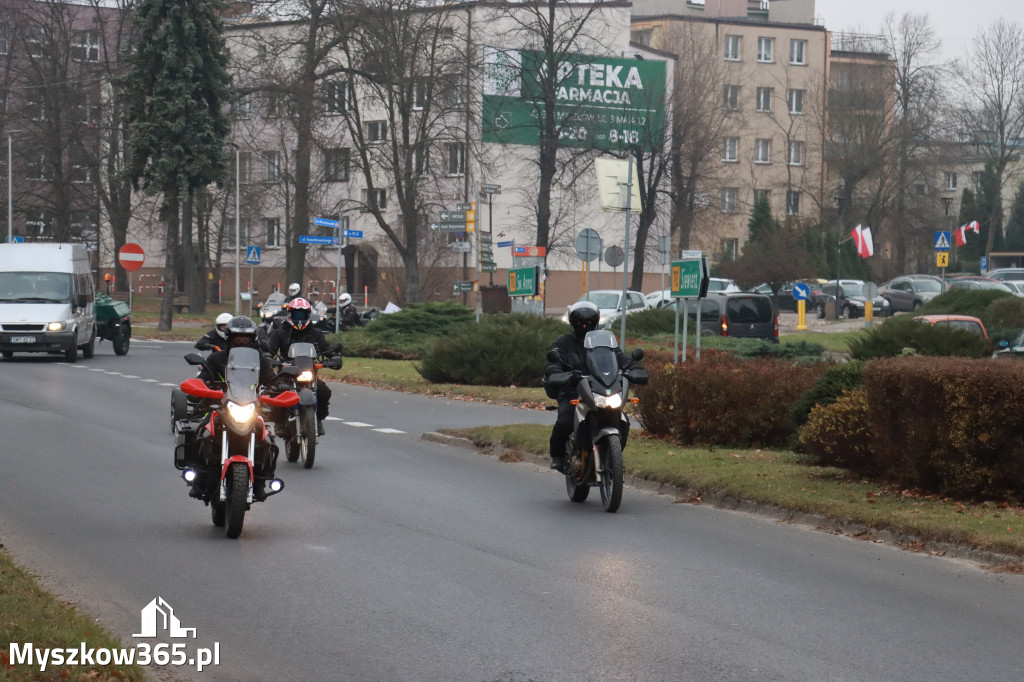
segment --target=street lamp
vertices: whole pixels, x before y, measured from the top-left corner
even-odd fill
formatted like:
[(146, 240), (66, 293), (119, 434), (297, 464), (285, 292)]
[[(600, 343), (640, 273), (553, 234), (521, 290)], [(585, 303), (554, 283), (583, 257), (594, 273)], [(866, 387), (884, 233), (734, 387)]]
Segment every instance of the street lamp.
[[(940, 199), (943, 205), (944, 209), (945, 221), (947, 229), (952, 233), (949, 217), (949, 211), (954, 199), (952, 196), (941, 196)], [(946, 268), (941, 268), (942, 283), (943, 291), (945, 288), (944, 277)], [(959, 260), (959, 253), (958, 258)]]
[(240, 315), (240, 251), (241, 247), (240, 242), (240, 148), (236, 143), (228, 141), (228, 144), (235, 148), (235, 159), (236, 163), (235, 174), (235, 253), (235, 303), (234, 314), (236, 317)]
[(843, 242), (843, 208), (846, 200), (845, 191), (845, 184), (841, 180), (834, 198), (838, 209), (837, 228), (837, 251), (836, 274), (836, 294), (835, 309), (836, 317), (839, 317), (842, 304), (842, 290), (840, 277), (841, 267), (841, 246)]
[(13, 185), (12, 181), (13, 175), (13, 136), (22, 131), (18, 130), (10, 130), (8, 133), (8, 157), (7, 162), (8, 188), (8, 204), (7, 208), (8, 218), (8, 243), (13, 242)]

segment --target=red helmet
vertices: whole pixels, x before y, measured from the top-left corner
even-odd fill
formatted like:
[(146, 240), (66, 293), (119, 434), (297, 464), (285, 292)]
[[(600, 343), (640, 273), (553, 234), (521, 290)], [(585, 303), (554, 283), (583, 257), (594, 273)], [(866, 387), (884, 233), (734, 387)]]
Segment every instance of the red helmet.
[(305, 299), (301, 298), (297, 298), (288, 303), (289, 313), (289, 323), (296, 329), (304, 329), (309, 323), (311, 319), (312, 309), (311, 304)]

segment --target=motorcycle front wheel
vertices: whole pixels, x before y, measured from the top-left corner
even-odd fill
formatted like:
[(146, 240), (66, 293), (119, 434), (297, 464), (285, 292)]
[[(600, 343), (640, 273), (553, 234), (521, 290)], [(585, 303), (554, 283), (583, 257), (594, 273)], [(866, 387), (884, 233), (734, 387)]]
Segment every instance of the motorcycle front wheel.
[(620, 439), (615, 436), (604, 438), (599, 445), (604, 471), (602, 472), (600, 490), (603, 508), (606, 512), (613, 513), (617, 511), (621, 503), (623, 483), (624, 466)]
[(302, 408), (300, 417), (301, 427), (301, 438), (302, 446), (300, 450), (303, 467), (310, 470), (313, 466), (316, 454), (317, 432), (317, 424), (315, 406), (306, 406)]
[(227, 500), (225, 504), (226, 510), (226, 537), (231, 538), (238, 538), (242, 531), (245, 513), (248, 505), (249, 477), (248, 468), (245, 464), (237, 462), (230, 465), (228, 473), (228, 483)]
[(569, 498), (572, 502), (579, 503), (585, 502), (589, 494), (590, 486), (588, 482), (588, 473), (583, 461), (567, 444), (567, 452), (572, 454), (567, 457), (565, 478), (566, 490)]

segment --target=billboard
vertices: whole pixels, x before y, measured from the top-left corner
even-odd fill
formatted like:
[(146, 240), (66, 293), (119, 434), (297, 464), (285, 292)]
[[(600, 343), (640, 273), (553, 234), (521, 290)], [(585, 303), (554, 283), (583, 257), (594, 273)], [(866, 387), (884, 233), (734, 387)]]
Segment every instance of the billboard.
[(531, 50), (503, 50), (487, 47), (485, 51), (482, 117), (482, 141), (502, 144), (539, 145), (538, 119), (543, 115), (543, 88), (545, 80), (554, 85), (555, 120), (560, 130), (561, 146), (614, 150), (637, 144), (649, 149), (663, 145), (666, 68), (664, 62), (578, 54), (563, 54), (554, 79), (542, 78), (547, 71), (543, 52)]

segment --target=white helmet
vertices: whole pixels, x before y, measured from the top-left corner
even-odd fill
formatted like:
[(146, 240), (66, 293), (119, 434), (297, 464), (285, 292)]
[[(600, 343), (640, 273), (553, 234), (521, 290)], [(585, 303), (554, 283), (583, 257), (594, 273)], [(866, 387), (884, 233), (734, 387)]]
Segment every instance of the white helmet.
[(301, 285), (298, 283), (291, 283), (288, 288), (288, 294), (291, 296), (295, 296), (299, 294), (301, 290)]
[(227, 326), (234, 317), (229, 313), (225, 312), (218, 315), (215, 321), (217, 333), (223, 338), (227, 339)]
[(339, 304), (343, 307), (348, 305), (351, 303), (352, 299), (351, 295), (347, 293), (342, 293), (339, 298)]

